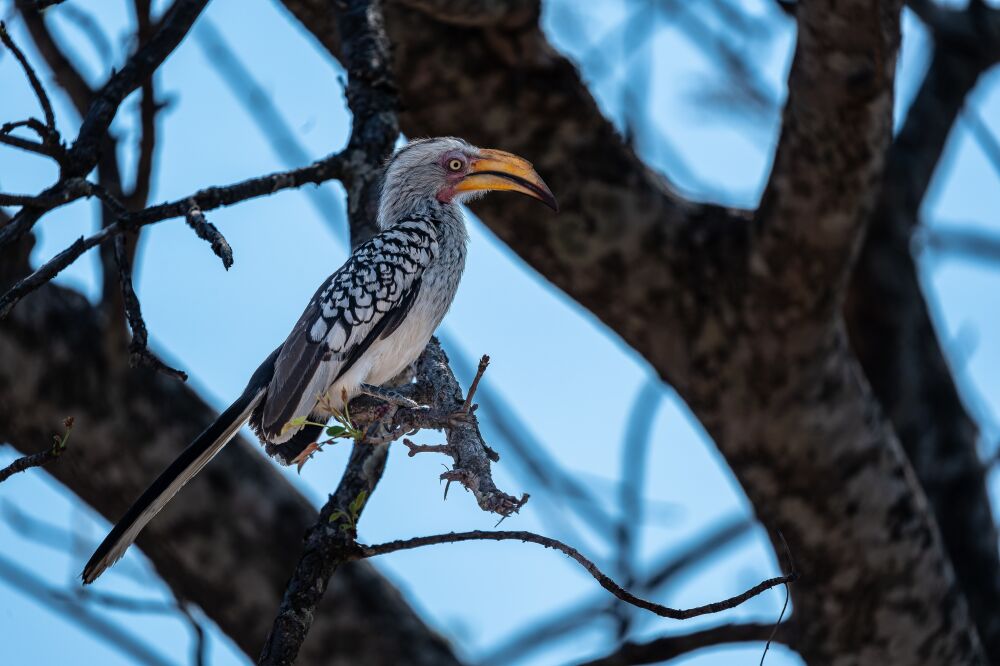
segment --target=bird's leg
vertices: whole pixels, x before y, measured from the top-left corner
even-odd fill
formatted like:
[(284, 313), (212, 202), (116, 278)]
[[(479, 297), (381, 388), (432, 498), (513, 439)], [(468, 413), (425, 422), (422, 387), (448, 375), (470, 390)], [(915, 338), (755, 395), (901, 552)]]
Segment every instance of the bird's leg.
[(393, 424), (396, 412), (400, 409), (397, 405), (386, 402), (382, 407), (380, 416), (370, 423), (366, 429), (363, 441), (373, 444), (379, 444), (393, 441), (405, 434), (405, 430)]
[(360, 389), (360, 393), (373, 397), (400, 408), (413, 409), (426, 409), (426, 406), (422, 406), (413, 400), (392, 389), (368, 384), (361, 384)]

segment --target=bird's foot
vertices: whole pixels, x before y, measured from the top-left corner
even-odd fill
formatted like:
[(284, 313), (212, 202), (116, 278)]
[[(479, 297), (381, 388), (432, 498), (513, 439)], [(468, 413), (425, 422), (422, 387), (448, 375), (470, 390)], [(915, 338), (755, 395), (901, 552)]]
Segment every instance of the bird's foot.
[(375, 398), (400, 408), (413, 409), (428, 409), (428, 407), (421, 405), (413, 400), (390, 388), (381, 387), (367, 384), (362, 384), (360, 388), (361, 393)]
[(386, 402), (378, 407), (375, 418), (364, 431), (363, 441), (370, 444), (379, 444), (391, 442), (406, 434), (406, 430), (394, 423), (395, 417), (400, 408), (399, 406), (390, 402)]

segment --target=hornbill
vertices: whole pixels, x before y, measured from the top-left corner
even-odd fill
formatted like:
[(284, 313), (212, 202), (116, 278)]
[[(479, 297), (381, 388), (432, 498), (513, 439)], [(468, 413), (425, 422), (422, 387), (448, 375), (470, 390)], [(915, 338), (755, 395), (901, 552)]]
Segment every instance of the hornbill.
[(242, 394), (164, 471), (127, 511), (92, 555), (81, 575), (88, 585), (123, 555), (142, 529), (184, 485), (209, 462), (248, 420), (269, 453), (286, 464), (318, 437), (324, 423), (356, 394), (367, 393), (384, 398), (392, 397), (377, 388), (394, 378), (416, 360), (451, 305), (464, 269), (468, 238), (460, 203), (495, 189), (531, 195), (556, 210), (556, 199), (528, 161), (507, 152), (477, 148), (460, 139), (447, 137), (412, 141), (395, 152), (386, 165), (377, 218), (379, 232), (352, 252), (348, 260), (319, 287), (285, 341), (255, 371)]

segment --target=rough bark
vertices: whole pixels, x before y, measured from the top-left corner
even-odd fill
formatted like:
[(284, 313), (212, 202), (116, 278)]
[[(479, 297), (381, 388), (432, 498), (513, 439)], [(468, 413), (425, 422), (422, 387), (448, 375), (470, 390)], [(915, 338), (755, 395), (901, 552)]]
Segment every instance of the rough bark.
[[(109, 520), (116, 520), (145, 487), (216, 414), (185, 384), (147, 369), (128, 369), (106, 357), (100, 312), (76, 292), (49, 285), (28, 297), (0, 325), (0, 439), (27, 453), (48, 445), (66, 415), (77, 416), (72, 447), (49, 472)], [(233, 443), (148, 526), (137, 542), (168, 585), (184, 598), (198, 604), (248, 655), (257, 656), (301, 548), (303, 532), (316, 521), (316, 511), (250, 443), (242, 439)], [(446, 642), (427, 628), (410, 609), (399, 593), (367, 564), (346, 565), (333, 580), (297, 664), (457, 664)], [(14, 251), (0, 254), (0, 288), (27, 269), (27, 236)], [(120, 358), (126, 356), (125, 348), (113, 351)]]
[[(839, 312), (853, 258), (875, 202), (890, 138), (891, 88), (898, 37), (899, 3), (844, 2), (799, 4), (800, 35), (782, 144), (764, 206), (751, 224), (748, 215), (681, 201), (638, 161), (601, 116), (572, 66), (552, 51), (536, 26), (475, 29), (444, 24), (399, 5), (388, 17), (405, 107), (401, 127), (410, 135), (454, 133), (480, 145), (498, 145), (530, 156), (561, 197), (562, 211), (557, 224), (533, 224), (530, 209), (517, 203), (484, 201), (475, 210), (489, 227), (539, 272), (581, 303), (641, 353), (684, 397), (719, 445), (765, 524), (782, 529), (804, 575), (793, 591), (797, 616), (809, 619), (796, 646), (809, 661), (832, 663), (839, 657), (859, 663), (973, 663), (983, 656), (926, 498), (848, 343)], [(284, 4), (311, 29), (308, 0), (287, 0)], [(337, 34), (313, 30), (322, 43), (336, 54)]]
[[(997, 45), (983, 39), (958, 40), (932, 24), (931, 33), (937, 35), (933, 58), (889, 155), (884, 184), (853, 278), (845, 311), (852, 342), (874, 391), (891, 420), (937, 516), (944, 541), (991, 662), (1000, 664), (1000, 558), (997, 533), (986, 487), (986, 473), (977, 451), (978, 428), (964, 407), (938, 339), (922, 293), (911, 249), (911, 235), (919, 219), (919, 211), (951, 130), (967, 98), (982, 75), (1000, 56)], [(961, 10), (942, 15), (960, 18), (971, 10)], [(1000, 25), (1000, 10), (995, 10), (994, 20)]]

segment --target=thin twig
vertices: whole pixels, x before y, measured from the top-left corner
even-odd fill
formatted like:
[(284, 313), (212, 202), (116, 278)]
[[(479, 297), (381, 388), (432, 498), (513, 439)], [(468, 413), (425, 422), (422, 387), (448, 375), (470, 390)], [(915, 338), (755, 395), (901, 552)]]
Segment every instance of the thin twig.
[[(763, 666), (767, 654), (771, 644), (774, 639), (781, 624), (788, 606), (790, 599), (790, 589), (788, 584), (785, 584), (785, 599), (777, 621), (776, 621), (772, 630), (766, 642), (759, 664)], [(790, 571), (795, 571), (795, 567), (790, 548), (782, 532), (778, 531), (778, 536), (782, 544), (787, 560), (787, 564)]]
[[(150, 190), (155, 159), (157, 134), (156, 119), (157, 114), (162, 107), (156, 100), (153, 73), (142, 82), (139, 109), (139, 125), (141, 133), (137, 150), (138, 154), (132, 188), (127, 197), (129, 208), (135, 210), (146, 206)], [(137, 49), (147, 44), (152, 35), (154, 26), (151, 19), (151, 0), (134, 0), (133, 4), (137, 27), (136, 31)]]
[(183, 381), (187, 381), (187, 374), (166, 364), (148, 350), (148, 332), (141, 311), (141, 307), (132, 282), (132, 270), (127, 251), (125, 236), (120, 235), (115, 238), (114, 253), (127, 321), (132, 332), (132, 337), (129, 347), (131, 367), (147, 366)]
[[(6, 144), (19, 149), (52, 158), (58, 160), (62, 159), (63, 154), (59, 146), (49, 145), (10, 135), (4, 134), (0, 134), (0, 143)], [(23, 205), (21, 204), (3, 204), (6, 205)]]
[[(19, 281), (0, 298), (0, 320), (6, 317), (13, 308), (22, 298), (50, 281), (60, 272), (67, 267), (88, 250), (113, 237), (118, 230), (117, 225), (111, 225), (86, 238), (81, 237), (67, 248), (26, 277)], [(8, 227), (16, 222), (12, 221)]]
[(43, 111), (45, 119), (45, 124), (52, 136), (57, 136), (55, 125), (55, 119), (51, 103), (39, 79), (27, 59), (11, 38), (4, 23), (0, 21), (0, 40), (13, 54), (20, 64), (35, 94)]
[(739, 643), (764, 640), (771, 628), (770, 624), (756, 623), (726, 624), (685, 634), (665, 636), (643, 643), (625, 643), (612, 653), (600, 658), (584, 662), (577, 666), (632, 666), (642, 664), (660, 664), (703, 648), (713, 647), (729, 643)]
[(514, 540), (533, 543), (558, 550), (577, 562), (603, 587), (620, 600), (663, 617), (679, 620), (684, 620), (733, 608), (771, 588), (794, 582), (799, 577), (796, 572), (768, 579), (733, 597), (687, 609), (676, 609), (643, 599), (625, 590), (603, 572), (591, 561), (574, 548), (554, 539), (526, 531), (476, 531), (457, 532), (393, 541), (372, 546), (358, 545), (352, 553), (352, 559), (364, 559), (393, 552), (431, 545), (479, 540), (491, 540), (495, 541)]
[[(121, 214), (116, 222), (87, 237), (82, 237), (19, 282), (0, 298), (0, 319), (4, 318), (23, 297), (45, 284), (87, 251), (123, 232), (174, 217), (186, 216), (192, 198), (202, 212), (306, 184), (323, 182), (339, 177), (344, 167), (340, 153), (336, 153), (307, 167), (250, 179), (224, 187), (211, 187), (170, 203), (150, 207), (138, 212)], [(0, 229), (0, 247), (15, 241), (29, 231), (45, 210), (21, 210), (9, 223)], [(66, 184), (54, 191), (50, 199), (45, 199), (46, 209), (83, 197), (93, 195), (109, 197), (105, 202), (112, 200), (106, 193), (100, 195), (96, 186), (91, 184), (81, 190), (70, 190), (69, 184), (87, 183), (81, 179), (70, 179)]]
[(402, 441), (404, 445), (408, 448), (408, 456), (412, 457), (420, 453), (442, 453), (447, 455), (451, 455), (452, 451), (450, 446), (446, 444), (440, 445), (420, 445), (405, 437)]
[(469, 413), (472, 406), (472, 401), (478, 388), (479, 383), (483, 376), (490, 362), (490, 357), (487, 355), (483, 355), (478, 365), (477, 372), (471, 384), (466, 398), (463, 404), (462, 411)]
[[(492, 650), (482, 660), (483, 664), (495, 665), (512, 663), (525, 657), (528, 653), (560, 639), (574, 631), (588, 627), (591, 622), (605, 618), (620, 603), (615, 599), (609, 600), (601, 594), (595, 594), (583, 603), (569, 608), (560, 609), (543, 618), (533, 621), (530, 628), (517, 633)], [(747, 534), (754, 525), (754, 521), (741, 517), (727, 520), (697, 538), (694, 543), (684, 545), (678, 554), (674, 546), (670, 548), (663, 558), (658, 558), (650, 574), (637, 580), (635, 588), (647, 596), (661, 593), (668, 584), (693, 567), (704, 565), (730, 545)]]
[(60, 457), (65, 450), (67, 442), (72, 430), (74, 422), (74, 417), (67, 417), (63, 422), (65, 434), (53, 436), (54, 442), (52, 446), (44, 451), (21, 457), (6, 467), (0, 470), (0, 482), (4, 481), (14, 474), (24, 471), (30, 468), (45, 465)]
[(216, 226), (207, 221), (203, 213), (196, 203), (192, 198), (190, 207), (185, 216), (187, 223), (195, 232), (198, 237), (209, 242), (214, 253), (221, 259), (225, 269), (228, 270), (233, 264), (233, 254), (231, 246)]
[[(216, 70), (220, 80), (241, 103), (255, 124), (261, 136), (281, 160), (285, 167), (291, 169), (297, 168), (311, 161), (310, 153), (299, 139), (291, 124), (283, 115), (265, 88), (254, 76), (253, 72), (244, 64), (227, 43), (221, 31), (215, 27), (209, 17), (203, 17), (192, 34), (196, 42), (203, 50), (210, 66)], [(330, 188), (307, 188), (302, 192), (323, 221), (345, 246), (349, 246), (346, 227), (344, 206)]]

